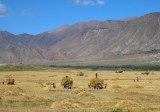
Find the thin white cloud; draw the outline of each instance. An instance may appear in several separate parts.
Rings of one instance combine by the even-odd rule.
[[[83,1],[82,4],[85,5],[92,5],[92,6],[96,4],[92,1],[86,0],[88,1]]]
[[[105,2],[102,0],[97,0],[97,4],[101,5],[105,5]]]
[[[77,4],[77,5],[81,3],[81,1],[79,0],[74,0],[75,4]]]
[[[32,14],[26,11],[27,10],[22,10],[22,12],[20,12],[19,16],[27,16]]]
[[[6,17],[7,15],[6,6],[4,4],[0,3],[0,17]]]
[[[93,6],[100,5],[105,5],[105,1],[103,0],[74,0],[75,4],[78,5],[83,5],[88,6],[89,5]]]

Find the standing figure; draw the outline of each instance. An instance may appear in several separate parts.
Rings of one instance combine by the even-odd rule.
[[[4,85],[4,80],[2,80],[2,84]]]
[[[97,79],[98,75],[96,72],[96,77]]]
[[[139,82],[139,78],[137,76],[137,82]]]
[[[53,85],[53,88],[57,88],[56,87],[55,83],[51,84]]]
[[[88,88],[90,88],[90,84],[88,82]]]
[[[105,83],[105,89],[107,87],[107,83]]]

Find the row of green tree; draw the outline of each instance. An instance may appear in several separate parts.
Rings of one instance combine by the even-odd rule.
[[[158,70],[156,71],[160,70],[160,65],[119,65],[115,66],[117,65],[107,66],[109,65],[103,66],[92,65],[84,66],[78,66],[64,65],[59,65],[61,66],[55,65],[50,65],[50,67],[63,68],[68,68],[81,69],[85,69],[100,70],[115,70],[119,69],[128,70],[141,70],[139,71],[144,70]]]
[[[114,66],[107,66],[109,65],[105,66],[90,65],[86,66],[75,66],[67,65],[63,65],[57,66],[59,65],[42,66],[36,66],[26,65],[20,64],[17,64],[13,65],[1,65],[0,67],[0,71],[27,71],[34,70],[32,71],[43,70],[47,70],[51,69],[49,70],[60,68],[65,68],[80,69],[84,69],[99,70],[116,70],[120,69],[125,70],[133,70],[137,71],[148,70],[155,70],[159,71],[160,69],[160,65],[121,65],[117,66],[113,65]]]

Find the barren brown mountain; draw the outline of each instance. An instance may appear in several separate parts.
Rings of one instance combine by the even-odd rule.
[[[4,54],[0,54],[0,63],[8,63],[10,62],[15,63],[19,61],[29,64],[74,64],[104,64],[102,65],[111,64],[149,64],[147,63],[160,64],[160,55],[159,51],[160,47],[160,13],[151,13],[138,18],[129,19],[125,20],[116,20],[118,21],[109,20],[101,22],[99,21],[95,21],[83,22],[77,23],[71,26],[65,25],[57,29],[42,33],[42,34],[32,36],[27,34],[19,35],[14,35],[7,32],[0,32],[0,45],[1,53],[5,53],[7,56],[14,55],[15,59],[6,58]],[[13,52],[10,47],[15,47],[18,53]],[[23,52],[19,49],[23,47]],[[26,60],[33,60],[30,62]]]

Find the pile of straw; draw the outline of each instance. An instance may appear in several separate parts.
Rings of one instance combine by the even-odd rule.
[[[7,84],[14,84],[15,83],[15,79],[11,78],[7,78],[6,81]]]
[[[123,70],[117,70],[116,73],[123,73]]]
[[[104,81],[103,79],[99,78],[93,78],[90,82],[90,86],[92,87],[96,87],[98,85],[96,84],[100,84],[103,85]]]
[[[76,75],[78,76],[84,76],[84,74],[85,73],[81,72]]]
[[[73,81],[71,77],[66,76],[62,78],[61,83],[62,86],[69,84],[73,85]]]
[[[51,106],[51,108],[56,109],[79,109],[85,104],[81,102],[76,100],[71,99],[67,99],[65,100],[64,100],[60,102],[54,102]]]

